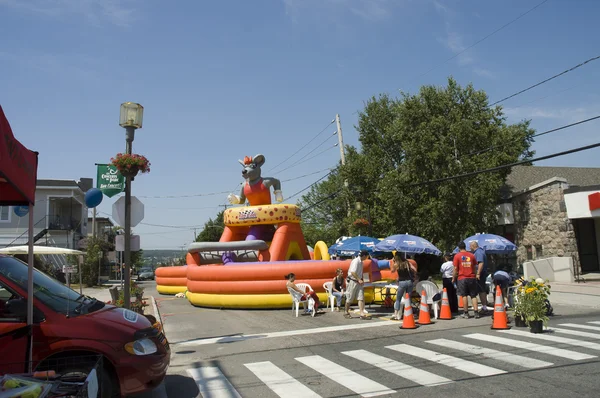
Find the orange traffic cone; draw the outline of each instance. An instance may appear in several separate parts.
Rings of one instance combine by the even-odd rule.
[[[496,295],[494,308],[494,312],[493,323],[491,329],[511,329],[508,325],[508,318],[505,309],[503,301],[502,294],[500,286],[496,286]]]
[[[430,316],[429,305],[428,307],[427,300],[426,291],[422,289],[420,305],[419,314],[418,324],[423,325],[432,324],[435,323],[431,321]]]
[[[448,296],[446,288],[444,288],[441,303],[441,308],[440,315],[437,319],[446,320],[451,320],[452,318],[451,308],[450,308]]]
[[[416,329],[417,327],[415,323],[414,317],[413,315],[410,297],[408,293],[406,293],[405,299],[405,303],[403,321],[401,326],[399,327],[402,329]]]

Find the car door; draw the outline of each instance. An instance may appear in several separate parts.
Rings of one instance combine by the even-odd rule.
[[[27,340],[28,328],[25,320],[11,314],[6,304],[9,300],[21,298],[21,297],[5,285],[0,278],[0,374],[13,373],[21,373],[25,371]]]

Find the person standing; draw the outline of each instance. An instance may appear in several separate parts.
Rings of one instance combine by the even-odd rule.
[[[350,305],[354,300],[358,301],[360,315],[361,319],[367,320],[372,318],[365,312],[364,294],[363,263],[369,256],[368,251],[362,250],[359,255],[359,256],[353,259],[349,267],[347,279],[347,287],[344,317],[348,319],[352,317],[349,312]]]
[[[484,250],[480,247],[476,241],[470,241],[470,250],[474,255],[476,259],[477,263],[477,282],[479,293],[479,297],[481,301],[482,309],[483,312],[487,312],[487,297],[488,293],[487,290],[486,281],[488,274],[488,263],[487,256]]]
[[[390,320],[399,320],[402,318],[402,314],[400,313],[402,300],[406,299],[404,294],[408,293],[410,298],[413,291],[414,273],[411,269],[411,265],[400,252],[396,252],[391,265],[391,271],[393,272],[397,271],[398,277],[397,281],[398,285],[394,307],[394,313]]]
[[[457,283],[457,287],[458,295],[461,296],[463,307],[463,318],[469,318],[468,303],[468,296],[471,297],[474,310],[475,319],[480,317],[478,309],[477,297],[478,293],[476,266],[476,257],[471,253],[466,251],[466,245],[463,241],[458,244],[459,251],[453,258],[454,272],[452,283]]]
[[[452,260],[454,256],[450,253],[446,253],[444,256],[445,262],[441,266],[440,271],[442,275],[443,288],[445,288],[447,292],[449,301],[450,308],[452,313],[458,313],[458,300],[457,293],[455,285],[452,280],[454,275],[454,265]]]

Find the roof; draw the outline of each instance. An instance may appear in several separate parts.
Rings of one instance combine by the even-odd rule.
[[[79,186],[76,181],[72,180],[64,180],[44,179],[38,179],[37,182],[37,186],[52,187],[68,187],[79,188]]]
[[[509,196],[524,191],[533,186],[542,182],[550,180],[554,178],[562,178],[566,180],[570,187],[581,186],[591,186],[600,184],[600,168],[566,167],[538,166],[514,166],[507,178],[506,185],[503,190],[503,194]]]
[[[106,217],[96,217],[95,221],[98,223],[108,223],[112,225],[114,225],[113,221],[110,218]],[[88,217],[88,223],[90,223],[93,221],[93,217]]]

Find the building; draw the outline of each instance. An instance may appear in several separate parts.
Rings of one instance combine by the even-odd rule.
[[[571,257],[576,271],[583,274],[600,272],[600,168],[551,167],[533,166],[517,166],[512,169],[502,194],[502,202],[499,207],[499,225],[495,233],[502,235],[517,245],[516,263],[521,264],[528,261],[551,257]]]
[[[115,234],[113,230],[114,226],[115,226],[111,219],[107,217],[96,217],[95,220],[90,216],[87,221],[88,227],[87,232],[87,236],[91,238],[94,234],[94,228],[96,237],[109,241],[114,238]]]
[[[87,235],[88,218],[87,216],[88,210],[85,204],[84,190],[91,188],[91,179],[82,179],[78,182],[71,180],[38,179],[37,184],[34,209],[34,243],[38,244],[75,249],[79,249],[78,242]],[[0,210],[0,247],[28,244],[28,215],[19,214],[19,209],[12,206],[2,206]]]

